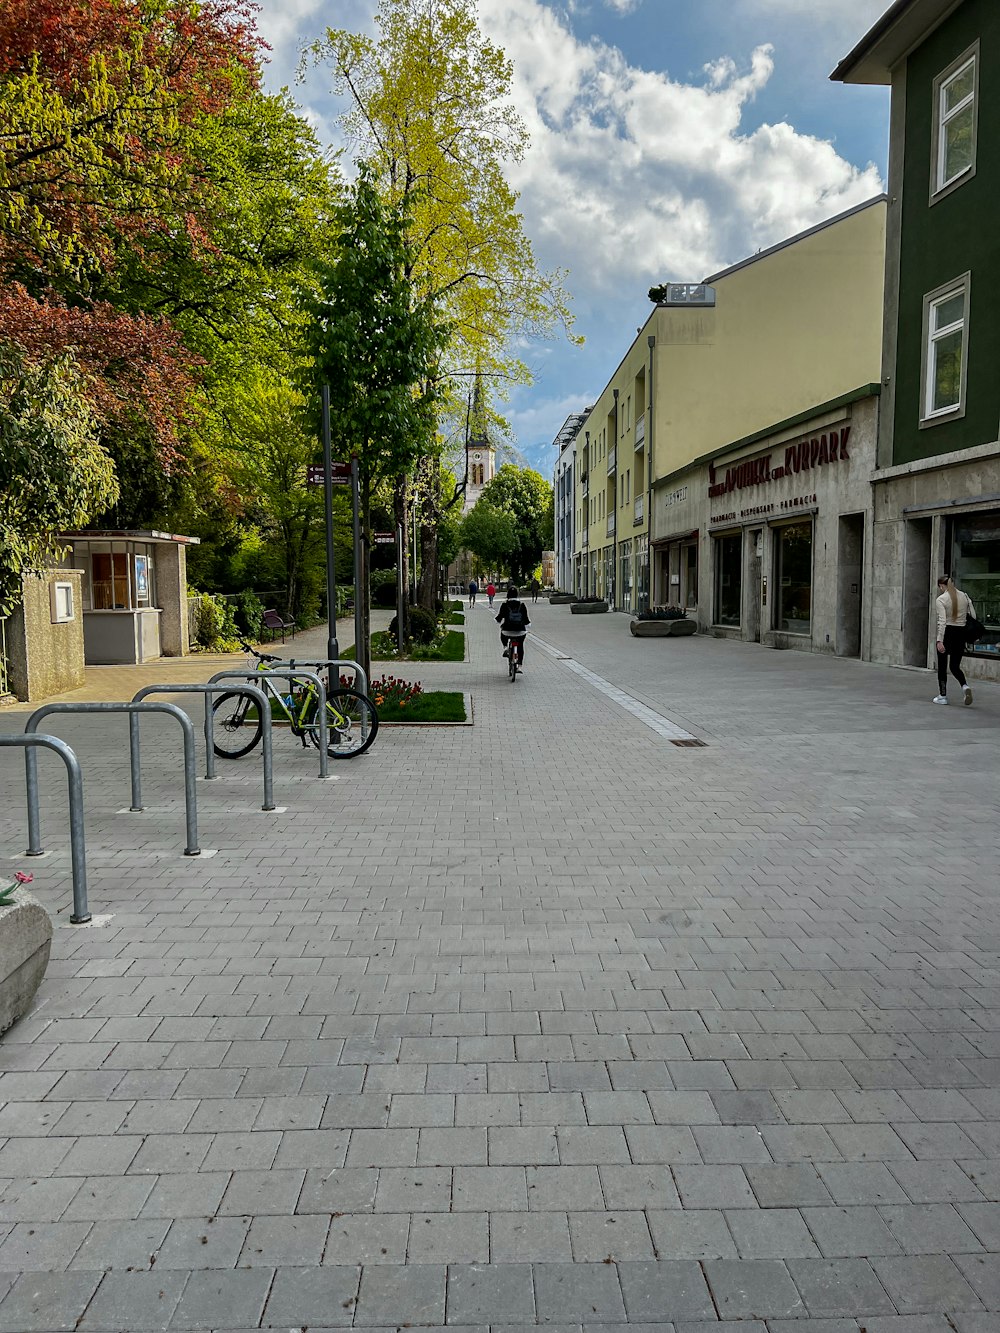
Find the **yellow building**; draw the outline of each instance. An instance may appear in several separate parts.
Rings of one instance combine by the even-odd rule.
[[[577,439],[576,528],[576,592],[606,597],[615,608],[628,611],[672,603],[696,607],[705,627],[715,623],[715,612],[698,593],[699,555],[711,554],[704,545],[711,522],[706,484],[703,509],[685,505],[686,533],[674,529],[668,503],[657,503],[657,494],[671,495],[670,480],[699,460],[714,474],[714,460],[770,432],[837,414],[831,405],[852,395],[877,395],[880,370],[886,199],[882,196],[695,284],[669,284],[584,421]],[[683,542],[691,548],[689,558],[667,549]]]

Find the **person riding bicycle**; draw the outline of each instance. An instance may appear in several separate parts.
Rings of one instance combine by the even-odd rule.
[[[502,603],[499,613],[495,618],[501,628],[500,636],[504,649],[503,656],[507,657],[511,649],[509,645],[513,645],[517,653],[517,665],[523,669],[525,635],[530,622],[526,606],[519,598],[518,588],[512,585],[507,590],[506,600]]]

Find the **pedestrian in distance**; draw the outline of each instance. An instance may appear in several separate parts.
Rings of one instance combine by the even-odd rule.
[[[932,702],[939,705],[948,705],[947,678],[949,669],[963,690],[965,705],[971,705],[973,700],[972,691],[961,668],[962,659],[966,646],[966,621],[976,615],[970,596],[956,586],[949,575],[943,575],[937,581],[938,595],[936,599],[936,643],[939,692]]]
[[[494,604],[494,599],[496,591],[496,588],[492,581],[487,586],[486,590],[490,608],[492,608]]]
[[[537,578],[533,578],[530,584],[530,588],[532,600],[532,603],[536,603],[540,589],[540,585]]]
[[[475,606],[476,602],[476,597],[479,591],[477,582],[473,578],[468,585],[469,602],[468,604],[470,608]]]

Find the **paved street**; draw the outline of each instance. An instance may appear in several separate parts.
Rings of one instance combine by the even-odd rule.
[[[9,859],[25,845],[21,757],[0,752],[0,869],[31,869],[39,896],[58,918],[51,965],[34,1011],[0,1041],[0,1333],[417,1327],[598,1333],[626,1323],[660,1333],[693,1333],[723,1322],[746,1333],[991,1333],[1000,1330],[1000,930],[998,875],[1000,687],[977,685],[974,707],[932,707],[933,676],[710,639],[631,640],[626,616],[571,617],[568,607],[535,606],[524,677],[511,687],[484,598],[469,617],[470,661],[388,671],[473,693],[475,726],[382,730],[370,752],[318,781],[316,754],[275,736],[276,813],[262,813],[259,756],[222,766],[216,782],[198,782],[201,858],[185,858],[179,739],[165,720],[143,732],[145,814],[129,814],[125,719],[54,718],[52,729],[75,745],[84,767],[92,928],[71,928],[64,774],[54,757],[42,758],[44,859]],[[21,730],[25,714],[1,713],[0,730]]]

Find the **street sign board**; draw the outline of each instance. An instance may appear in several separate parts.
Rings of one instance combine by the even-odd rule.
[[[331,466],[331,477],[333,485],[347,486],[351,484],[351,462],[334,461]],[[307,470],[307,480],[309,485],[320,486],[324,485],[325,479],[325,470],[323,465],[308,465]]]
[[[377,545],[388,544],[394,544],[396,539],[394,534],[390,532],[376,532],[372,534],[373,544]]]

